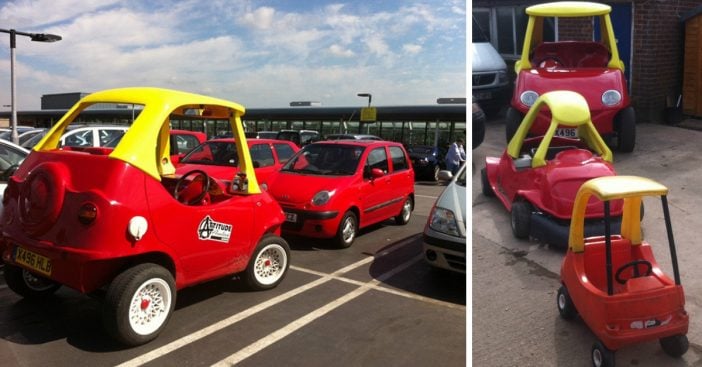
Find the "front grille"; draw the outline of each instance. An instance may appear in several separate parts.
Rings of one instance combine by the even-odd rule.
[[[462,257],[444,253],[444,256],[450,266],[455,269],[464,271],[466,270],[465,257]]]
[[[472,84],[474,87],[477,86],[486,86],[491,85],[495,83],[496,76],[495,72],[490,74],[473,74],[472,77]]]

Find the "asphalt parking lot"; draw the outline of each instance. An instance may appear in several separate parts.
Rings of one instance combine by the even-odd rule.
[[[415,184],[416,204],[412,219],[406,226],[397,226],[390,221],[362,231],[352,247],[340,251],[324,243],[301,239],[291,239],[291,269],[280,286],[269,291],[249,292],[235,279],[223,279],[179,291],[175,311],[165,329],[154,342],[128,350],[116,344],[104,334],[100,325],[100,302],[68,289],[61,289],[53,298],[43,302],[30,302],[16,295],[0,279],[0,366],[207,366],[218,365],[257,366],[416,366],[429,365],[464,366],[466,362],[466,282],[463,276],[432,272],[421,256],[421,233],[432,205],[444,186],[426,182]]]
[[[506,147],[503,120],[488,121],[485,142],[472,152],[472,361],[474,366],[590,366],[590,350],[595,338],[581,319],[568,322],[559,316],[556,306],[556,293],[560,284],[560,268],[564,250],[531,240],[519,240],[512,236],[509,214],[496,198],[482,196],[480,184],[480,169],[484,167],[485,156],[500,156]],[[625,348],[616,352],[616,363],[621,366],[702,366],[702,259],[698,242],[702,219],[699,214],[702,202],[702,132],[658,124],[638,124],[636,148],[632,153],[614,153],[614,164],[618,174],[639,175],[657,180],[670,189],[668,196],[682,282],[686,296],[686,309],[690,316],[689,338],[690,348],[681,359],[673,359],[664,353],[656,341]],[[645,239],[653,245],[657,260],[668,274],[672,274],[660,204],[652,202],[647,206],[642,225]]]

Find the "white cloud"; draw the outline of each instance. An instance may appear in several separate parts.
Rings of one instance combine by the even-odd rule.
[[[416,54],[422,51],[422,47],[421,45],[411,44],[404,44],[403,46],[403,50],[407,53],[412,54]]]
[[[249,12],[243,15],[242,22],[244,25],[251,26],[257,29],[262,30],[269,30],[273,25],[275,13],[275,9],[268,7],[261,7],[252,12]]]
[[[355,53],[351,50],[344,48],[338,44],[334,44],[329,47],[329,51],[332,55],[342,57],[351,57],[355,56]]]

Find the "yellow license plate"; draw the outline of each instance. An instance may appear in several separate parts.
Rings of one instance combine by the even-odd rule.
[[[36,271],[37,272],[47,276],[51,276],[52,268],[51,260],[48,258],[25,249],[21,247],[16,247],[14,254],[14,261],[19,264],[24,265]]]

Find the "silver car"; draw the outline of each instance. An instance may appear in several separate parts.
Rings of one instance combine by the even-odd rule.
[[[423,235],[423,249],[425,260],[434,267],[465,274],[466,270],[466,197],[467,193],[466,184],[466,165],[464,164],[453,178],[450,171],[440,171],[439,180],[450,180],[447,186],[436,201],[427,220]]]

